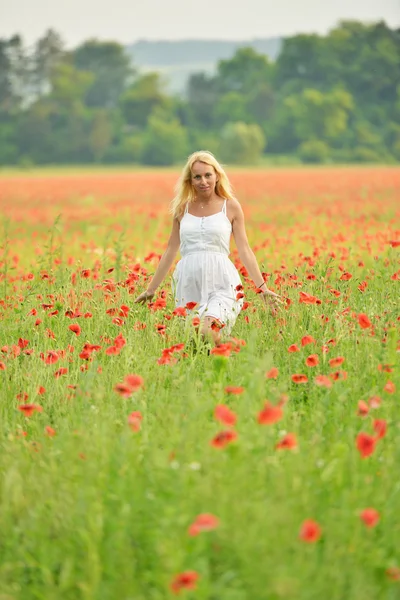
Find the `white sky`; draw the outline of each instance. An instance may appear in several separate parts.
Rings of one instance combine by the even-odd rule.
[[[68,47],[72,47],[89,38],[110,39],[126,44],[139,40],[218,39],[239,40],[314,32],[324,34],[342,19],[354,19],[365,21],[385,20],[390,27],[400,27],[400,0],[107,0],[0,0],[0,37],[8,37],[15,33],[20,33],[27,44],[33,43],[49,28],[53,28],[62,36]]]

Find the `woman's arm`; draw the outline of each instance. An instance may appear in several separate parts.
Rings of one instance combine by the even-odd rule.
[[[167,247],[161,258],[153,277],[148,285],[147,290],[138,296],[138,298],[134,301],[140,303],[152,298],[160,284],[162,283],[170,268],[174,260],[180,244],[180,224],[178,219],[174,218],[171,233],[167,245]]]
[[[280,296],[271,290],[268,289],[264,281],[254,253],[249,245],[245,228],[245,223],[243,211],[240,205],[236,200],[232,200],[231,209],[232,207],[232,229],[234,238],[238,251],[240,259],[257,288],[261,289],[263,300],[270,299],[275,302],[280,300]]]

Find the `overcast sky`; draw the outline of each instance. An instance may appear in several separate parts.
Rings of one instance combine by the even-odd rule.
[[[139,40],[216,39],[238,40],[289,35],[300,32],[310,32],[325,33],[341,19],[355,19],[365,21],[385,20],[390,27],[400,26],[400,0],[99,0],[0,0],[0,37],[6,37],[19,32],[28,44],[32,43],[49,28],[53,28],[61,34],[68,47],[74,47],[87,38],[112,39],[125,44]]]

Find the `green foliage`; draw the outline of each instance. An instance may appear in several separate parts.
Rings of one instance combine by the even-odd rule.
[[[231,91],[221,96],[215,108],[215,122],[217,126],[221,126],[229,122],[243,121],[246,122],[249,117],[246,104],[246,97],[240,93],[235,91]]]
[[[162,90],[162,85],[160,77],[158,73],[149,73],[139,77],[122,95],[120,99],[120,106],[124,119],[128,124],[141,128],[146,127],[149,117],[155,109],[165,108],[166,109],[171,105],[171,101]]]
[[[180,123],[177,119],[165,120],[161,114],[155,114],[149,117],[148,124],[144,137],[141,158],[144,164],[165,166],[172,165],[184,159],[187,153],[188,138],[186,129]]]
[[[261,82],[270,82],[272,78],[273,67],[266,56],[258,53],[252,48],[243,47],[238,49],[233,58],[219,61],[217,69],[217,77],[218,89],[224,93],[235,92],[246,94],[250,93],[254,88],[259,86]]]
[[[333,140],[337,138],[346,130],[348,119],[350,112],[353,108],[353,101],[349,93],[341,89],[337,89],[325,94],[315,89],[305,89],[301,94],[290,96],[285,100],[285,104],[289,111],[295,124],[296,132],[300,140],[319,139]]]
[[[77,69],[88,72],[93,73],[93,79],[86,95],[86,104],[91,107],[96,107],[111,108],[117,106],[120,97],[133,74],[133,70],[128,55],[126,54],[123,46],[115,42],[102,42],[95,40],[89,40],[74,50],[72,57],[73,63]]]
[[[223,160],[228,163],[237,164],[254,164],[259,161],[266,143],[265,137],[262,130],[258,125],[254,124],[249,125],[242,122],[233,122],[225,125],[221,132],[220,139],[220,153]]]
[[[94,158],[97,162],[102,160],[107,151],[110,146],[112,138],[112,131],[110,121],[105,110],[103,109],[98,109],[94,115],[89,138],[89,146]]]
[[[298,149],[298,153],[303,162],[308,163],[324,163],[328,159],[330,152],[328,145],[324,142],[319,140],[309,140],[302,143]]]
[[[0,149],[0,162],[19,163],[22,157],[33,162],[110,162],[141,160],[166,164],[157,140],[177,134],[176,148],[198,148],[196,140],[204,138],[216,152],[220,129],[232,123],[256,125],[268,140],[268,153],[294,155],[304,142],[320,141],[330,148],[332,161],[342,156],[356,161],[379,156],[382,161],[400,160],[399,134],[396,128],[400,118],[400,30],[391,29],[383,22],[366,24],[355,21],[342,21],[325,36],[300,34],[286,38],[275,63],[252,48],[240,47],[231,58],[219,61],[214,74],[196,73],[189,78],[185,97],[175,98],[166,93],[159,73],[137,74],[123,46],[117,43],[89,39],[68,53],[58,33],[49,29],[32,48],[27,49],[19,35],[0,40]],[[259,135],[254,151],[231,149],[230,154],[259,158]],[[150,124],[150,118],[161,110],[167,123]],[[179,150],[171,152],[176,157],[186,155]],[[149,137],[154,130],[157,137],[152,143]],[[313,144],[304,146],[306,156]]]
[[[359,146],[354,149],[352,153],[352,157],[355,162],[366,163],[377,163],[382,162],[382,155],[378,152],[372,148],[365,146]]]

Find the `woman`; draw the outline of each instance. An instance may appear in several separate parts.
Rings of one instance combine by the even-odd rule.
[[[184,307],[196,303],[195,309],[201,320],[201,332],[204,337],[211,336],[215,344],[220,343],[220,329],[229,334],[242,307],[243,301],[240,296],[241,282],[238,271],[228,257],[231,234],[233,234],[241,262],[258,288],[265,304],[269,303],[273,312],[280,301],[280,297],[266,287],[255,256],[249,245],[245,229],[244,216],[240,204],[233,196],[231,186],[225,171],[212,154],[207,151],[199,151],[190,155],[176,187],[176,195],[171,204],[173,223],[168,245],[146,290],[134,301],[141,303],[151,299],[168,272],[179,248],[182,258],[178,263],[173,276],[176,307]]]

